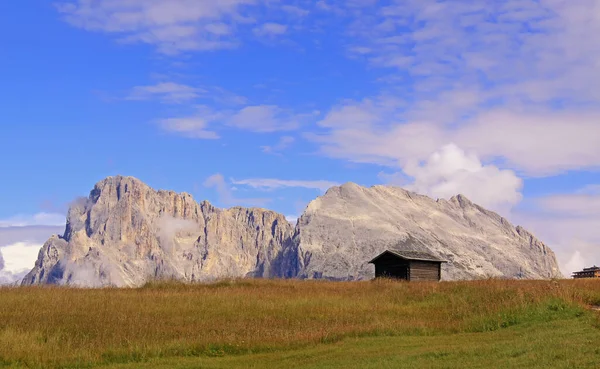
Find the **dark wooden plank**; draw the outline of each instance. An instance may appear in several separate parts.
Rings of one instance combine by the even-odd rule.
[[[414,261],[410,263],[410,281],[440,281],[440,263],[434,263],[418,261]]]

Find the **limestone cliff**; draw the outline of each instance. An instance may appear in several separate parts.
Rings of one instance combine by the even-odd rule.
[[[541,279],[561,276],[554,253],[545,245],[521,227],[514,227],[506,219],[471,202],[460,194],[449,200],[436,200],[395,187],[384,186],[362,187],[352,183],[329,189],[325,195],[311,202],[299,220],[293,241],[285,252],[293,263],[287,268],[295,272],[290,274],[303,278],[323,278],[345,280],[373,278],[373,266],[364,263],[391,246],[397,249],[426,251],[450,262],[443,265],[443,279],[451,280],[496,277]]]
[[[365,263],[383,250],[390,247],[428,251],[449,261],[443,272],[443,279],[460,279],[494,277],[523,278],[548,278],[560,275],[554,254],[549,248],[521,227],[514,227],[505,219],[472,203],[460,194],[450,200],[435,200],[394,187],[380,186],[365,188],[351,183],[329,189],[326,194],[311,202],[294,227],[280,214],[267,210],[236,207],[225,210],[216,208],[206,201],[198,203],[188,194],[154,190],[134,177],[108,177],[96,185],[88,198],[76,202],[69,211],[64,235],[51,237],[41,249],[35,267],[23,280],[23,284],[62,284],[86,286],[138,286],[150,280],[172,278],[187,281],[207,281],[225,277],[246,277],[323,278],[338,280],[352,280],[373,278],[373,266]]]
[[[282,215],[264,209],[246,209],[237,207],[226,210],[216,208],[207,202],[196,203],[190,194],[179,194],[169,191],[155,191],[137,179],[129,177],[109,177],[95,186],[88,198],[77,202],[69,211],[64,235],[51,237],[41,249],[35,267],[23,280],[23,284],[69,284],[87,286],[137,286],[153,279],[177,279],[187,281],[206,281],[223,277],[237,276],[250,276],[267,277],[271,275],[271,262],[278,254],[285,240],[289,240],[294,229]]]

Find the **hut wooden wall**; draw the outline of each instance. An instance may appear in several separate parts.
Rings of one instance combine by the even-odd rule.
[[[441,264],[436,262],[410,261],[410,281],[439,281],[441,277]]]

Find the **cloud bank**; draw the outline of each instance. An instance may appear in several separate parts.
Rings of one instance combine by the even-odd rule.
[[[0,228],[7,227],[14,227],[37,226],[60,226],[66,224],[66,219],[65,215],[59,214],[50,213],[46,213],[42,212],[37,214],[31,215],[17,215],[7,219],[0,219]]]
[[[33,244],[22,242],[0,248],[0,284],[10,284],[19,282],[34,266],[41,246],[40,244]]]
[[[34,226],[0,227],[0,284],[10,284],[18,282],[32,269],[38,256],[39,250],[47,239],[54,234],[61,234],[64,230],[64,225],[62,226]],[[38,219],[51,219],[47,217],[38,217]],[[20,217],[21,220],[28,217]]]
[[[522,198],[521,190],[523,186],[523,182],[513,171],[500,169],[493,165],[483,165],[477,156],[473,153],[467,153],[453,144],[449,144],[434,153],[423,163],[412,162],[407,164],[400,175],[381,176],[393,184],[398,184],[409,190],[436,198],[449,198],[460,193],[466,196],[476,203],[487,208],[506,214],[512,207],[520,202]]]

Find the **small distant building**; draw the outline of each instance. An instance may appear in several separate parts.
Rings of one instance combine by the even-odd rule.
[[[600,278],[600,267],[598,267],[594,265],[594,266],[589,268],[585,268],[581,271],[575,272],[573,273],[572,277],[576,279],[583,278]]]
[[[392,278],[410,281],[441,281],[441,264],[448,262],[425,252],[415,251],[403,251],[387,250],[368,262],[375,265],[375,278]]]

